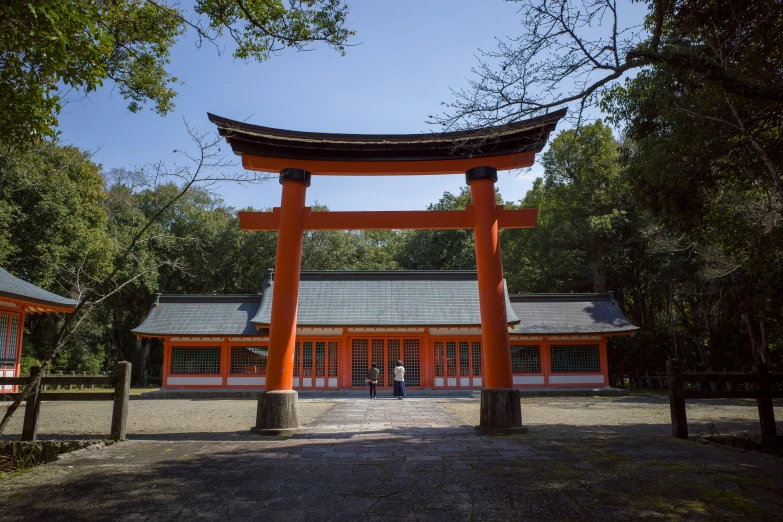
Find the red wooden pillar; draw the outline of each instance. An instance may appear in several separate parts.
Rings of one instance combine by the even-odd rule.
[[[513,381],[511,366],[510,345],[503,278],[503,272],[499,240],[498,213],[495,197],[496,170],[488,166],[469,170],[466,176],[471,192],[472,203],[474,208],[474,230],[480,306],[482,342],[485,376],[484,388],[513,388]]]
[[[300,169],[290,168],[281,170],[279,180],[282,186],[282,194],[272,302],[267,371],[264,393],[259,397],[256,424],[250,431],[267,435],[278,435],[294,432],[299,427],[298,416],[298,393],[292,389],[296,334],[296,324],[302,250],[303,223],[306,189],[310,184],[311,173]]]
[[[498,172],[492,167],[477,167],[466,171],[466,182],[470,186],[474,215],[474,230],[481,323],[484,380],[481,395],[480,431],[490,433],[511,433],[525,431],[522,426],[520,394],[518,389],[514,389],[511,363],[508,324],[499,237],[498,214],[494,190]]]
[[[306,189],[310,183],[310,173],[297,169],[285,169],[280,174],[280,182],[283,186],[274,278],[274,286],[271,316],[267,373],[265,389],[270,391],[291,390],[292,386],[296,333],[296,323],[302,250],[303,222]]]

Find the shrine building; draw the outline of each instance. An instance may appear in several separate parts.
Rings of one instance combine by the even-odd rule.
[[[26,314],[64,312],[72,312],[77,305],[77,301],[57,295],[16,277],[0,267],[0,376],[7,377],[18,377],[20,369],[24,319]],[[5,391],[15,391],[16,385],[1,385],[0,390]]]
[[[293,375],[294,390],[363,389],[368,368],[373,361],[381,371],[379,389],[391,389],[393,368],[398,358],[404,362],[408,389],[481,389],[483,380],[481,322],[477,273],[473,271],[302,271],[299,288]],[[260,295],[158,295],[144,322],[132,331],[138,336],[163,339],[164,348],[162,388],[264,389],[266,380],[270,322],[275,283],[272,277]],[[625,318],[611,294],[504,294],[514,387],[608,387],[607,337],[632,334],[638,329]]]

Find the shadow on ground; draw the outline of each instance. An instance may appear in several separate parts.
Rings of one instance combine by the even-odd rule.
[[[550,440],[537,431],[514,439],[479,436],[464,427],[388,430],[376,433],[370,442],[357,436],[368,436],[368,432],[312,432],[286,441],[232,442],[127,442],[47,466],[4,482],[0,494],[1,520],[190,520],[197,519],[232,520],[413,520],[430,521],[552,519],[582,520],[675,519],[766,519],[783,514],[783,467],[778,460],[711,447],[667,437],[594,437],[585,431],[578,438]]]

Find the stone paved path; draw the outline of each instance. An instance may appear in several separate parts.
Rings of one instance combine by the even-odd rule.
[[[339,401],[312,426],[289,440],[202,442],[128,442],[86,453],[0,481],[0,520],[169,520],[356,521],[389,520],[446,521],[525,520],[748,519],[783,518],[783,466],[778,459],[663,437],[583,437],[550,439],[537,430],[516,439],[479,436],[433,400]]]

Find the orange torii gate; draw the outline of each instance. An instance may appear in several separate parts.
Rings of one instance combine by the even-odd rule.
[[[298,396],[292,385],[303,230],[464,229],[474,229],[480,306],[484,384],[481,394],[481,430],[492,432],[522,429],[519,393],[513,386],[499,236],[499,228],[532,228],[536,225],[537,209],[508,210],[495,204],[495,186],[498,171],[532,166],[536,152],[540,152],[565,110],[508,125],[475,131],[409,135],[355,135],[296,132],[252,125],[208,114],[237,155],[241,155],[244,169],[279,173],[282,190],[281,206],[270,212],[239,212],[241,229],[251,231],[278,231],[278,236],[265,391],[259,399],[255,432],[282,433],[298,428]],[[313,212],[305,204],[305,194],[313,175],[419,175],[464,173],[471,192],[472,204],[462,211]]]

